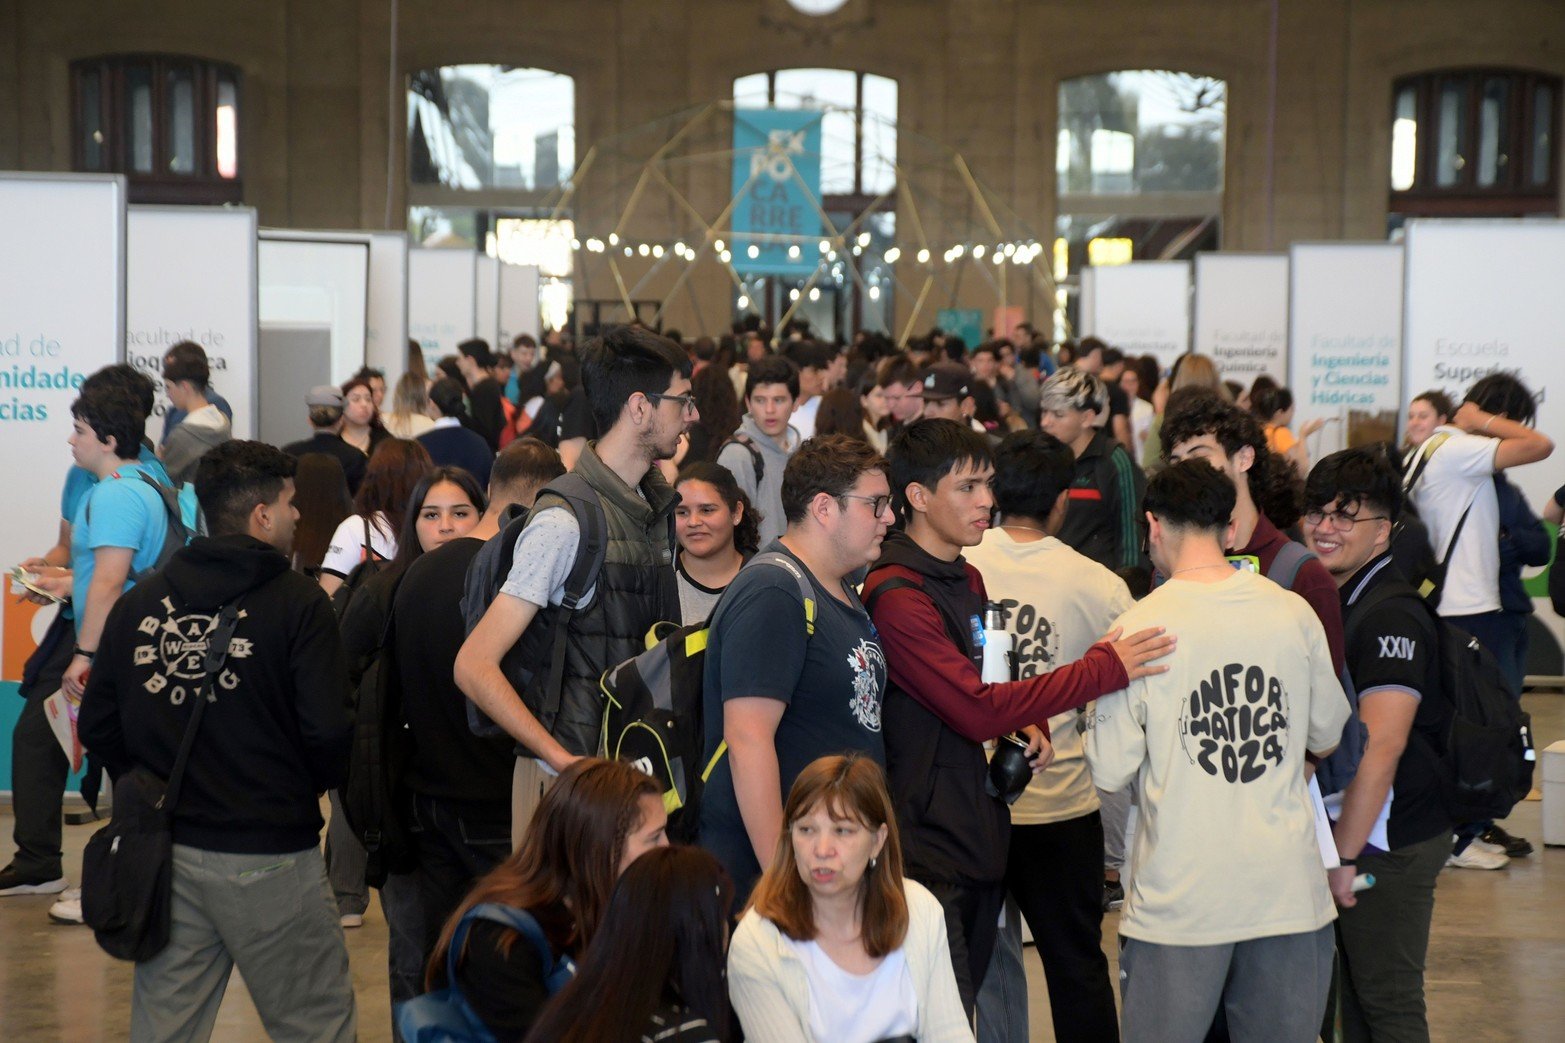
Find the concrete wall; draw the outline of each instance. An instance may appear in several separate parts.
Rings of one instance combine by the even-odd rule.
[[[578,162],[592,144],[613,140],[625,155],[602,155],[573,205],[582,228],[605,232],[623,212],[640,165],[662,131],[632,133],[662,118],[729,97],[734,77],[771,68],[805,66],[858,68],[898,79],[901,131],[960,151],[980,181],[1042,237],[1053,235],[1056,90],[1062,78],[1123,68],[1165,68],[1219,75],[1230,83],[1222,245],[1232,250],[1276,249],[1296,239],[1383,237],[1385,228],[1392,81],[1410,72],[1445,66],[1511,66],[1565,74],[1565,5],[1556,0],[940,0],[851,0],[837,15],[815,21],[793,13],[784,0],[399,0],[394,54],[390,0],[115,0],[15,0],[0,4],[0,168],[69,169],[69,62],[109,52],[157,51],[192,54],[235,63],[244,73],[241,143],[245,198],[267,226],[402,227],[406,207],[403,78],[412,69],[461,62],[495,62],[551,68],[576,77]],[[726,315],[729,286],[715,264],[700,267],[671,307],[670,319],[685,328],[715,327]],[[725,202],[726,172],[693,170],[676,179],[677,187],[709,215]],[[628,236],[662,237],[674,202],[653,192],[624,227]],[[929,172],[922,190],[954,206],[967,192],[954,169]],[[611,296],[615,282],[599,257],[578,274],[578,295]],[[970,278],[956,302],[991,307],[993,291]],[[678,271],[672,267],[645,287],[650,297],[670,290]],[[718,118],[695,135],[721,148],[726,126]],[[632,281],[647,271],[639,259],[624,266]],[[925,233],[941,242],[937,219]]]

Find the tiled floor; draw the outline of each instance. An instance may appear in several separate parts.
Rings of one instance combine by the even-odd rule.
[[[1565,853],[1565,849],[1541,849],[1540,803],[1526,803],[1519,807],[1507,826],[1539,845],[1539,853],[1499,872],[1448,871],[1440,878],[1427,985],[1434,1041],[1565,1040]],[[53,926],[45,916],[49,898],[0,898],[0,1041],[83,1043],[128,1038],[130,968],[103,955],[86,929]],[[373,906],[363,928],[348,932],[363,1040],[389,1039],[389,1014],[385,991],[386,926]],[[224,1042],[267,1039],[238,978],[225,999],[215,1038]],[[1565,736],[1565,695],[1539,694],[1527,698],[1540,748]],[[1030,949],[1027,958],[1034,1040],[1053,1040],[1040,964]],[[68,871],[74,874],[91,827],[67,827]],[[0,850],[7,850],[11,825],[8,812],[0,812]],[[1104,924],[1112,963],[1114,917]]]

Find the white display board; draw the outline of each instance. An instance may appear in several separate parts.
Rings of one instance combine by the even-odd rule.
[[[126,360],[158,381],[159,390],[154,415],[148,419],[147,434],[156,443],[161,441],[168,401],[161,382],[162,357],[174,343],[188,340],[203,346],[211,369],[211,387],[231,405],[234,438],[255,438],[258,381],[256,367],[257,321],[257,227],[255,210],[241,207],[130,206],[127,227],[127,297]]]
[[[365,243],[369,247],[369,263],[365,365],[383,370],[392,385],[406,369],[408,332],[408,236],[402,231],[333,231],[266,229],[262,234],[269,239],[290,239],[319,242]]]
[[[1561,287],[1561,273],[1565,271],[1565,222],[1521,220],[1417,220],[1408,223],[1404,244],[1406,253],[1403,405],[1421,391],[1439,387],[1459,403],[1473,383],[1489,373],[1502,370],[1516,374],[1537,398],[1537,427],[1561,446],[1565,442],[1565,356],[1560,344],[1565,325],[1565,294]],[[1560,461],[1565,449],[1558,449],[1544,465],[1521,467],[1507,474],[1538,511],[1561,483]]]
[[[508,350],[514,337],[523,333],[540,338],[540,269],[536,266],[502,264],[500,270],[499,328],[497,350]]]
[[[1294,431],[1309,417],[1328,417],[1328,423],[1308,442],[1311,460],[1346,447],[1395,440],[1402,403],[1401,390],[1404,254],[1400,243],[1296,243],[1290,248],[1289,369],[1287,383],[1295,397]]]
[[[261,232],[259,247],[259,324],[276,328],[323,327],[330,329],[331,343],[328,368],[331,383],[341,384],[365,364],[368,298],[369,244],[362,241],[319,240],[275,235],[269,230]]]
[[[125,341],[126,184],[121,176],[0,173],[0,214],[4,214],[5,242],[0,254],[0,444],[4,444],[6,503],[0,514],[0,561],[7,567],[54,547],[59,533],[61,490],[72,459],[67,443],[72,431],[71,407],[83,379],[101,367],[119,361]],[[0,679],[14,682],[53,615],[5,593],[0,638]],[[0,789],[8,788],[9,745],[5,744],[3,776]],[[21,701],[0,693],[19,708]]]
[[[493,349],[498,348],[501,287],[501,270],[503,266],[498,259],[481,254],[476,257],[475,316],[475,336],[481,338]]]
[[[1118,266],[1088,268],[1082,274],[1091,281],[1091,289],[1083,297],[1082,334],[1095,336],[1131,355],[1155,354],[1164,368],[1189,350],[1191,267],[1187,261],[1141,261]]]
[[[477,283],[477,255],[469,249],[412,248],[408,256],[408,308],[409,336],[421,345],[428,368],[432,371],[440,358],[456,352],[459,343],[476,335]]]
[[[1263,372],[1281,384],[1287,382],[1288,300],[1289,289],[1288,254],[1202,253],[1195,258],[1194,312],[1194,351],[1212,357],[1222,377],[1247,386]]]

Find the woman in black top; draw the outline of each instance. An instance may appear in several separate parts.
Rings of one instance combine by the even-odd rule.
[[[527,1037],[527,1043],[723,1043],[730,1038],[725,967],[728,919],[733,899],[732,883],[714,856],[696,847],[669,847],[642,855],[626,870],[616,886],[596,940],[585,952],[575,977],[546,1008]]]
[[[457,924],[468,910],[481,903],[499,903],[526,911],[538,922],[555,958],[579,956],[598,934],[616,880],[638,856],[668,843],[661,787],[652,778],[623,763],[583,757],[564,771],[541,799],[517,852],[480,880],[448,920],[428,964],[426,983],[432,990],[446,985],[446,956]],[[523,1039],[550,998],[544,982],[551,968],[544,967],[536,948],[511,929],[483,919],[473,923],[463,952],[458,954],[456,987],[500,1043]]]

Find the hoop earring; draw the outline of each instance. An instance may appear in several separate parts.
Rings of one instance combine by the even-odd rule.
[[[872,872],[877,866],[878,862],[878,858],[873,855],[869,861],[869,868]]]

